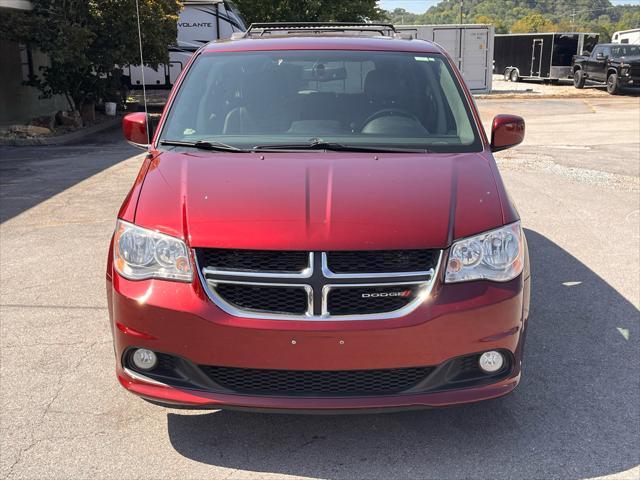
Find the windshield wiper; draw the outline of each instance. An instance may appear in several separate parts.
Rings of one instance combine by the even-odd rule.
[[[357,152],[392,153],[430,153],[425,149],[416,149],[401,147],[379,147],[369,146],[345,145],[340,143],[320,141],[314,141],[307,143],[277,144],[259,145],[255,146],[250,150],[255,151],[286,150],[325,150],[334,151]]]
[[[189,142],[169,140],[161,140],[160,143],[161,145],[186,147],[212,151],[237,152],[249,152],[252,150],[247,150],[220,142],[213,141],[205,141]]]

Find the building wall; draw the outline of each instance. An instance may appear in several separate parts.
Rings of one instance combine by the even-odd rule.
[[[0,123],[4,124],[25,123],[35,117],[53,113],[59,110],[65,110],[69,108],[63,96],[55,96],[50,99],[39,99],[40,92],[36,88],[23,85],[23,81],[28,78],[29,68],[36,74],[40,65],[46,64],[47,60],[45,55],[36,51],[31,53],[31,68],[25,51],[17,43],[4,40],[0,40]]]

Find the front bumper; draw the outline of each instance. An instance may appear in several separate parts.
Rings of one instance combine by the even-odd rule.
[[[640,86],[640,77],[638,76],[620,76],[618,79],[619,84],[621,87],[630,88],[639,88]]]
[[[158,403],[193,408],[239,408],[297,411],[345,410],[438,407],[491,399],[509,394],[519,383],[529,297],[529,279],[522,276],[504,284],[480,281],[463,284],[436,284],[429,299],[407,316],[390,320],[326,321],[302,321],[249,319],[232,316],[222,311],[210,301],[196,278],[193,284],[153,280],[132,282],[115,274],[107,279],[107,289],[116,356],[116,371],[120,383],[131,392]],[[188,359],[192,364],[259,369],[301,370],[357,370],[401,368],[442,365],[454,358],[488,350],[504,350],[513,355],[509,373],[492,383],[398,395],[329,397],[249,395],[217,392],[160,383],[127,369],[122,363],[124,353],[131,347],[146,348]]]

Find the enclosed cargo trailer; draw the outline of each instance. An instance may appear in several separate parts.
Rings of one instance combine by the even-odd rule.
[[[506,80],[516,81],[523,79],[554,80],[565,79],[572,77],[571,61],[574,55],[578,55],[585,51],[591,51],[598,42],[598,33],[561,32],[546,33],[504,34],[495,35],[494,54],[494,73],[503,74]]]
[[[169,63],[159,65],[157,69],[146,66],[129,66],[124,69],[124,73],[129,79],[128,83],[131,88],[142,87],[143,80],[147,88],[170,88],[177,79],[180,73],[194,52],[203,45],[213,40],[228,38],[234,33],[246,30],[245,23],[232,2],[221,0],[183,0],[184,8],[181,10],[177,24],[177,35],[176,44],[169,47]]]
[[[492,66],[493,58],[494,26],[487,24],[479,24],[459,25],[402,25],[396,26],[396,30],[404,36],[431,41],[439,44],[454,60],[460,70],[469,89],[475,93],[490,92],[492,85]]]

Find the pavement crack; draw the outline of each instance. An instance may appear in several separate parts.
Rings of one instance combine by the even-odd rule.
[[[40,427],[51,410],[51,407],[59,397],[64,387],[65,378],[77,370],[83,362],[84,358],[80,357],[74,366],[59,375],[56,384],[58,387],[50,400],[46,404],[42,413],[37,421],[34,425],[33,431],[39,431],[39,427]],[[41,443],[51,438],[51,437],[46,436],[36,440],[31,432],[30,434],[30,438],[27,446],[19,450],[16,460],[10,466],[6,477],[8,478],[13,474],[16,467],[22,460],[25,454]],[[93,342],[89,345],[89,349],[100,343],[105,343],[103,342]]]

